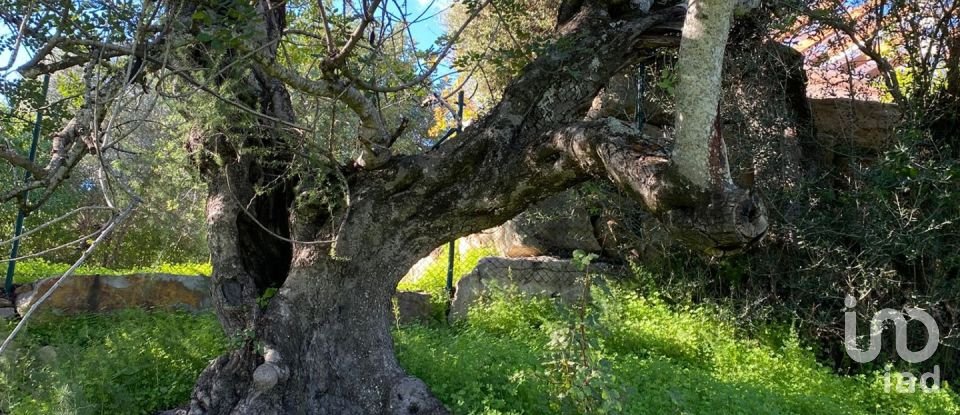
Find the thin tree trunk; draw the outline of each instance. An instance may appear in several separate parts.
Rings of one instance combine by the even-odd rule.
[[[673,157],[678,173],[692,184],[702,190],[725,186],[732,183],[726,153],[726,149],[717,124],[723,59],[729,33],[735,2],[728,0],[690,0],[682,31],[678,65],[679,83],[676,90],[676,141]]]

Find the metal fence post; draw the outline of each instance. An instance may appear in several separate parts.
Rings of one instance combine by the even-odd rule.
[[[642,132],[645,121],[645,116],[643,108],[643,99],[645,92],[645,67],[643,64],[639,64],[637,70],[637,75],[636,85],[637,89],[636,104],[636,111],[635,118],[636,116],[637,129]]]
[[[446,290],[451,298],[454,294],[453,279],[455,255],[455,240],[451,240],[448,245],[448,265],[446,283]],[[460,90],[458,94],[457,133],[458,137],[462,131],[463,123],[464,95],[464,91]]]
[[[5,292],[8,297],[12,297],[13,291],[13,279],[19,248],[25,214],[22,209],[18,209],[18,213],[14,225],[14,238],[9,259],[4,288]],[[42,118],[44,109],[42,107],[46,105],[46,99],[49,83],[50,74],[46,74],[43,79],[42,88],[43,92],[41,106],[37,111],[35,123],[32,133],[32,141],[28,156],[30,163],[35,160],[39,137],[42,129]],[[24,182],[28,182],[32,174],[27,170],[24,175]],[[25,190],[24,198],[28,197]]]

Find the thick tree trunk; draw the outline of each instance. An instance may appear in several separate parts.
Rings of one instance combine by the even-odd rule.
[[[420,380],[406,376],[394,357],[390,327],[394,321],[391,300],[395,285],[418,255],[393,239],[368,216],[369,203],[358,203],[340,231],[335,252],[331,243],[291,244],[287,238],[303,238],[331,220],[326,216],[303,210],[287,211],[294,196],[282,185],[271,192],[254,198],[254,185],[274,178],[251,156],[237,155],[227,142],[206,144],[218,148],[220,155],[234,155],[236,162],[204,171],[210,190],[206,209],[213,266],[213,296],[217,314],[230,340],[232,350],[212,363],[199,378],[190,405],[190,414],[375,414],[446,413]],[[269,288],[280,288],[271,298],[267,295]],[[336,236],[324,233],[323,239]]]
[[[733,252],[759,238],[767,227],[761,204],[752,194],[729,186],[704,190],[691,187],[689,180],[677,174],[670,160],[669,140],[644,137],[635,129],[614,120],[582,121],[594,97],[612,75],[642,56],[644,34],[659,24],[681,20],[683,8],[665,9],[614,21],[606,8],[586,4],[561,30],[567,38],[527,67],[490,114],[432,153],[394,158],[375,171],[327,166],[324,174],[285,174],[291,135],[275,123],[294,120],[286,87],[255,65],[237,75],[249,78],[235,100],[256,103],[263,115],[250,127],[232,125],[193,134],[189,144],[208,184],[207,220],[212,257],[214,305],[233,348],[202,372],[190,403],[189,414],[441,414],[447,411],[422,382],[405,374],[394,356],[390,327],[394,321],[391,300],[397,283],[414,262],[445,241],[503,223],[536,202],[583,181],[606,176],[634,196],[692,246],[713,253]],[[320,191],[337,193],[349,188],[349,203],[319,203],[313,195]],[[266,28],[276,27],[268,13]]]
[[[421,381],[406,375],[395,360],[390,328],[394,322],[391,304],[392,288],[382,280],[381,276],[402,274],[397,269],[383,269],[368,261],[323,259],[310,261],[292,270],[284,286],[263,311],[252,334],[246,336],[242,347],[219,359],[204,372],[199,381],[191,403],[191,413],[293,414],[433,414],[446,412]]]

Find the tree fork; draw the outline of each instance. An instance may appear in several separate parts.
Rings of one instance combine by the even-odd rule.
[[[526,67],[521,76],[508,88],[501,103],[488,115],[431,153],[392,159],[379,168],[353,171],[346,176],[351,188],[349,209],[338,209],[337,216],[296,209],[288,186],[263,196],[262,208],[246,209],[264,172],[261,161],[232,147],[229,142],[247,142],[250,137],[211,136],[203,147],[216,150],[224,164],[213,164],[204,176],[210,189],[207,216],[214,269],[213,290],[215,308],[228,335],[239,346],[212,363],[199,378],[188,411],[192,414],[246,414],[295,413],[328,414],[443,414],[447,411],[422,382],[407,375],[395,359],[391,334],[392,314],[391,300],[398,282],[413,263],[444,241],[503,223],[541,199],[592,178],[607,177],[637,198],[688,244],[714,254],[731,253],[757,240],[766,229],[766,217],[758,198],[746,191],[723,185],[706,186],[686,176],[671,158],[672,143],[662,138],[643,137],[638,130],[614,120],[582,121],[594,97],[612,75],[642,56],[645,31],[683,16],[684,8],[661,9],[629,20],[612,21],[606,9],[587,5],[561,29],[567,39]],[[293,121],[289,95],[276,79],[259,72],[250,88],[269,117]],[[295,240],[336,241],[335,256],[329,243],[292,243],[288,254],[265,254],[268,264],[258,265],[256,247],[287,243],[275,237],[291,237]],[[232,134],[248,135],[272,124],[266,117],[248,131],[234,130]],[[267,284],[280,285],[276,295],[268,301],[260,298]],[[280,134],[269,134],[259,145],[279,144]],[[279,236],[261,232],[263,227],[280,230]],[[275,265],[286,257],[287,267]]]

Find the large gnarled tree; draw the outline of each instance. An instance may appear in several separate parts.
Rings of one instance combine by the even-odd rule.
[[[432,69],[396,86],[363,80],[349,60],[368,40],[381,1],[362,2],[360,15],[346,36],[337,36],[330,10],[320,6],[316,34],[287,28],[288,2],[256,0],[251,3],[192,0],[172,0],[159,6],[144,1],[145,9],[157,12],[159,24],[141,24],[130,42],[115,44],[25,30],[26,36],[42,40],[33,60],[21,70],[28,77],[80,65],[108,64],[110,58],[128,56],[127,65],[110,77],[87,76],[98,86],[75,118],[54,136],[52,160],[46,167],[34,165],[11,152],[0,153],[4,159],[33,170],[36,179],[24,186],[53,190],[81,156],[102,152],[108,105],[131,83],[157,76],[176,78],[182,94],[212,93],[219,101],[216,119],[200,121],[185,140],[209,188],[206,212],[213,266],[213,295],[216,312],[227,334],[243,344],[215,360],[200,376],[188,407],[191,414],[269,413],[376,414],[446,413],[423,382],[406,374],[395,359],[391,335],[392,299],[396,285],[411,265],[443,242],[503,223],[539,200],[587,180],[606,177],[637,199],[690,247],[716,255],[737,252],[763,236],[767,219],[758,198],[732,183],[717,119],[721,62],[734,7],[731,0],[698,0],[667,6],[621,0],[569,1],[561,6],[557,37],[506,89],[498,106],[436,150],[398,156],[390,149],[402,127],[388,125],[371,95],[423,86]],[[636,127],[613,119],[587,119],[591,103],[610,77],[669,42],[682,23],[676,138],[644,137]],[[342,101],[362,123],[356,135],[362,156],[348,164],[329,154],[304,154],[306,136],[299,126],[290,92]],[[311,36],[324,44],[311,76],[300,73],[277,55],[290,36]],[[220,41],[221,33],[242,33],[233,42]],[[469,4],[473,11],[488,6],[488,1]],[[267,289],[278,289],[268,302],[263,301]],[[36,208],[26,200],[20,201],[25,209]],[[5,197],[16,200],[20,188]]]

